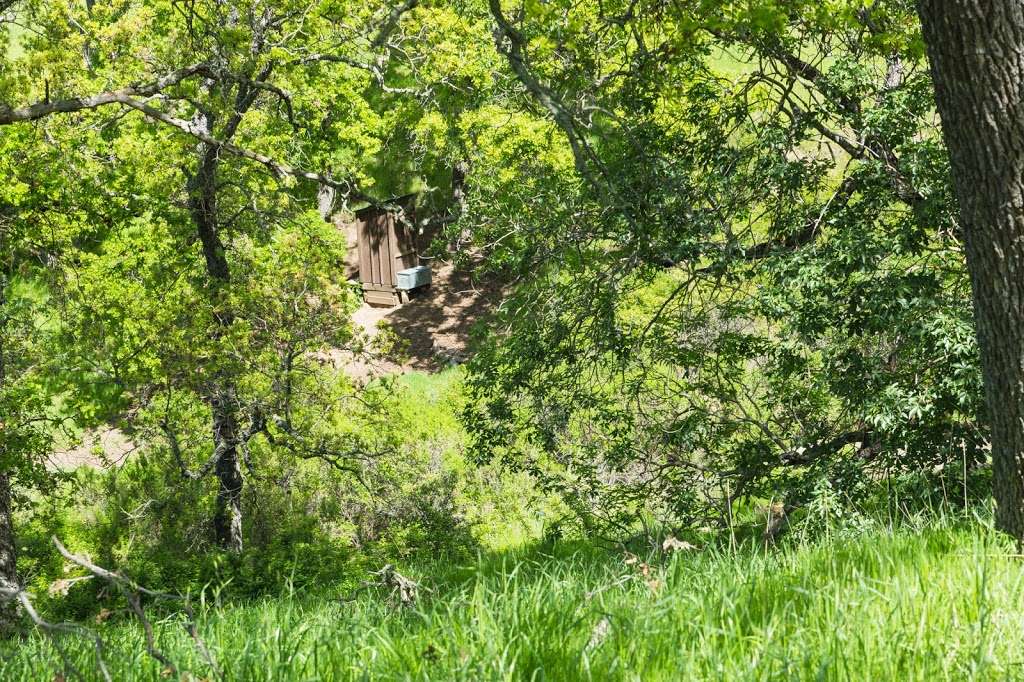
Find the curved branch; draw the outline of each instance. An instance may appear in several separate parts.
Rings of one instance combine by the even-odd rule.
[[[338,180],[328,175],[302,170],[277,161],[270,157],[217,138],[190,122],[170,115],[148,104],[140,99],[157,95],[165,89],[198,75],[213,77],[217,76],[215,69],[206,63],[199,63],[172,72],[148,84],[131,86],[86,97],[79,97],[47,102],[42,102],[14,109],[0,101],[0,125],[9,125],[39,120],[55,114],[68,113],[91,110],[110,105],[121,105],[141,112],[155,120],[175,128],[211,146],[236,156],[250,160],[264,166],[276,177],[290,176],[315,182],[337,189],[350,199],[381,206],[378,200],[357,190],[350,180]],[[287,100],[286,95],[274,86],[258,81],[246,81],[252,88],[273,91]]]
[[[279,162],[268,156],[217,138],[190,122],[170,115],[144,102],[131,97],[118,95],[115,102],[139,111],[160,122],[178,129],[208,145],[239,157],[253,161],[264,166],[277,178],[288,176],[314,181],[341,191],[349,198],[377,205],[381,202],[355,189],[349,180],[337,180],[328,175],[302,170]]]
[[[802,466],[811,464],[824,456],[836,453],[844,447],[858,443],[867,443],[872,433],[870,429],[865,428],[841,434],[829,440],[813,444],[807,447],[783,453],[780,457],[781,463],[791,466]]]
[[[65,649],[58,640],[58,634],[75,634],[92,639],[96,653],[96,666],[101,678],[106,682],[111,682],[112,678],[106,666],[104,655],[104,644],[102,638],[90,629],[83,626],[71,623],[53,623],[42,618],[35,608],[26,590],[18,586],[0,586],[0,602],[15,600],[21,607],[35,626],[49,638],[63,661],[65,670],[80,679],[88,679],[72,662]]]
[[[147,652],[150,656],[164,665],[174,674],[178,673],[177,667],[166,654],[156,648],[154,631],[142,608],[142,597],[148,597],[158,601],[169,601],[180,602],[186,616],[185,629],[193,640],[196,649],[218,678],[221,676],[214,658],[203,640],[199,635],[194,612],[188,598],[180,595],[155,591],[144,587],[126,577],[97,565],[84,556],[73,554],[55,536],[51,538],[58,551],[66,560],[77,565],[116,588],[126,599],[133,613],[143,627]]]
[[[72,113],[85,110],[90,110],[108,105],[122,103],[124,99],[132,97],[150,97],[193,76],[200,75],[213,76],[213,69],[206,63],[198,63],[172,72],[148,84],[130,86],[120,89],[85,97],[78,97],[54,101],[45,101],[14,109],[0,101],[0,125],[7,125],[38,120],[59,113]]]
[[[499,0],[489,0],[490,11],[496,23],[495,40],[497,50],[504,55],[517,77],[530,93],[551,115],[558,126],[562,129],[570,144],[577,172],[593,184],[597,185],[588,166],[584,144],[576,128],[574,117],[546,86],[541,83],[530,71],[525,63],[524,50],[527,41],[522,34],[513,27],[504,14]]]
[[[377,48],[382,47],[397,27],[403,15],[415,9],[419,4],[419,0],[407,0],[406,2],[393,8],[381,26],[377,35],[371,44],[372,47]]]
[[[257,435],[266,431],[267,421],[257,412],[253,417],[251,423],[236,439],[224,440],[217,445],[209,458],[195,471],[189,470],[185,462],[177,435],[165,419],[160,426],[164,433],[173,456],[180,470],[183,477],[189,480],[198,480],[206,476],[210,473],[226,452],[232,448],[240,445],[245,446]]]

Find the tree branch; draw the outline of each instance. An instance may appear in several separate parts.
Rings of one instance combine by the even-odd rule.
[[[803,466],[811,464],[826,455],[833,454],[848,445],[867,442],[871,435],[871,430],[865,428],[844,433],[829,440],[820,442],[804,448],[793,450],[783,453],[780,457],[782,464],[790,466]]]
[[[160,601],[171,601],[180,602],[187,618],[184,626],[195,644],[197,650],[218,677],[220,675],[214,659],[205,643],[199,635],[195,620],[195,614],[187,598],[179,595],[153,591],[117,573],[96,565],[87,558],[68,551],[55,535],[52,540],[58,551],[65,559],[77,565],[116,588],[126,599],[131,610],[143,627],[148,654],[171,670],[171,674],[178,674],[178,669],[166,654],[156,648],[153,628],[142,607],[142,597],[148,597]]]
[[[163,112],[140,99],[157,95],[163,90],[196,75],[216,77],[216,71],[205,62],[174,71],[151,83],[123,88],[86,97],[79,97],[49,102],[42,102],[15,109],[0,101],[0,125],[9,125],[37,120],[56,114],[91,110],[110,105],[121,105],[141,112],[155,120],[175,128],[211,146],[236,156],[250,160],[264,166],[276,177],[290,176],[316,182],[341,191],[347,198],[380,206],[382,202],[357,190],[351,181],[335,179],[329,175],[302,170],[277,161],[268,156],[216,138],[192,123]],[[245,81],[253,88],[278,90],[273,86],[256,81]]]
[[[247,445],[249,441],[257,435],[266,431],[267,422],[257,410],[247,428],[236,439],[223,441],[217,445],[209,458],[195,471],[189,470],[185,462],[177,435],[165,419],[160,425],[166,437],[173,456],[180,470],[183,477],[189,480],[198,480],[208,475],[227,451],[234,447]]]
[[[344,193],[348,198],[377,205],[381,202],[355,189],[349,180],[337,180],[328,175],[298,169],[279,162],[268,156],[216,138],[188,121],[170,115],[146,103],[127,96],[118,96],[115,101],[125,106],[135,109],[160,122],[178,129],[208,145],[217,148],[233,155],[253,161],[266,167],[277,178],[288,176],[309,180],[332,187]]]
[[[792,250],[808,244],[814,241],[820,233],[820,228],[829,210],[833,208],[841,209],[848,204],[856,189],[856,182],[854,178],[848,176],[840,185],[835,192],[825,204],[817,217],[812,220],[808,220],[800,231],[780,239],[758,243],[744,250],[743,257],[748,260],[755,260],[764,258],[784,250]]]
[[[526,66],[524,55],[525,38],[511,24],[503,13],[499,0],[489,0],[490,11],[496,23],[495,40],[497,50],[505,56],[510,66],[517,77],[530,93],[552,116],[556,124],[562,129],[570,144],[577,172],[597,187],[587,162],[587,156],[583,141],[577,131],[574,117],[552,92],[535,77]]]
[[[199,63],[172,72],[148,84],[136,85],[87,97],[78,97],[54,101],[46,101],[19,108],[12,108],[7,104],[0,101],[0,125],[7,125],[38,120],[57,113],[69,113],[94,109],[111,104],[124,103],[125,98],[138,97],[150,97],[193,76],[199,75],[214,76],[214,70],[206,63]]]
[[[417,7],[420,0],[407,0],[404,4],[398,5],[393,8],[383,23],[376,37],[370,45],[374,48],[381,48],[397,27],[403,15]]]
[[[73,664],[64,648],[58,641],[58,634],[77,634],[93,640],[96,653],[97,668],[104,682],[111,682],[112,678],[106,666],[103,654],[104,646],[102,638],[94,632],[86,627],[70,623],[52,623],[42,618],[36,610],[26,590],[17,586],[8,587],[0,586],[0,601],[16,600],[34,625],[48,637],[62,659],[66,671],[83,680],[88,679]]]

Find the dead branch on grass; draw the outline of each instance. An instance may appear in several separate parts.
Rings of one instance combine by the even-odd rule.
[[[73,581],[95,578],[102,580],[114,588],[126,599],[130,611],[140,623],[144,632],[147,653],[155,660],[162,664],[168,674],[182,677],[178,667],[164,652],[157,648],[154,629],[143,608],[143,601],[148,598],[156,602],[173,602],[179,604],[185,616],[184,628],[192,640],[195,648],[217,678],[223,678],[212,654],[198,632],[195,614],[188,597],[151,590],[120,574],[97,565],[88,558],[71,552],[54,536],[52,540],[58,551],[66,560],[89,572],[90,576],[77,579],[59,581],[61,588]],[[102,637],[90,628],[75,623],[52,623],[43,619],[35,608],[27,591],[21,587],[0,587],[0,601],[15,600],[38,630],[45,634],[62,659],[66,673],[80,679],[88,679],[74,665],[60,639],[60,635],[73,634],[90,639],[94,642],[98,671],[105,682],[113,682],[104,657],[104,645]]]

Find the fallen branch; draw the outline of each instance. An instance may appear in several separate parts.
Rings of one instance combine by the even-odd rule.
[[[378,571],[371,574],[380,578],[376,581],[364,581],[356,591],[347,599],[342,601],[353,601],[357,593],[363,590],[373,588],[381,588],[390,590],[388,597],[390,601],[394,602],[396,596],[401,606],[412,606],[418,598],[420,589],[430,592],[429,588],[425,588],[418,583],[398,572],[393,565],[388,564]]]
[[[142,602],[145,597],[160,601],[172,601],[180,603],[187,618],[184,626],[200,655],[218,678],[222,676],[211,653],[198,632],[194,610],[186,597],[150,590],[119,574],[97,565],[87,558],[70,552],[57,538],[53,536],[52,541],[61,555],[70,562],[86,570],[94,577],[105,581],[117,589],[126,599],[130,609],[143,627],[148,654],[163,665],[169,674],[180,676],[178,668],[168,656],[156,647],[154,630],[143,609]],[[97,668],[104,682],[113,682],[104,658],[104,644],[101,636],[89,628],[74,623],[51,623],[40,616],[26,590],[19,586],[0,586],[0,602],[15,600],[34,625],[48,637],[63,661],[65,672],[83,680],[90,679],[75,667],[57,636],[63,634],[73,634],[92,639],[95,647]],[[60,581],[62,586],[69,581]]]
[[[47,636],[62,660],[65,672],[83,680],[87,679],[73,664],[59,640],[57,635],[64,634],[75,634],[93,640],[97,659],[97,667],[103,680],[107,682],[113,682],[103,657],[103,640],[98,634],[83,626],[70,623],[52,623],[42,618],[35,609],[27,592],[21,587],[0,587],[0,601],[7,601],[14,600],[18,603],[35,626]]]
[[[415,602],[418,597],[420,585],[414,581],[402,575],[391,565],[387,565],[375,574],[381,576],[380,583],[384,588],[391,588],[391,597],[392,599],[397,595],[400,601],[403,606],[410,606]]]
[[[157,601],[170,601],[179,602],[187,618],[184,627],[192,639],[197,650],[217,677],[222,677],[213,657],[205,643],[199,635],[195,620],[195,614],[187,598],[179,595],[150,590],[117,573],[101,567],[82,556],[74,554],[67,550],[57,537],[51,539],[63,557],[113,586],[125,597],[131,610],[143,627],[149,655],[164,665],[173,674],[178,674],[177,666],[163,652],[156,648],[153,628],[142,607],[143,597],[149,597]]]

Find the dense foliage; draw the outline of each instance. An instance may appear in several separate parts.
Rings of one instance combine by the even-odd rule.
[[[520,171],[554,192],[517,205],[515,221],[504,218],[485,182],[478,192],[477,237],[493,258],[530,275],[503,314],[501,330],[474,362],[472,424],[482,458],[498,455],[543,477],[584,515],[627,530],[638,513],[653,513],[667,522],[697,525],[728,519],[730,503],[753,497],[799,507],[822,480],[856,498],[883,475],[932,467],[972,467],[985,460],[986,435],[966,273],[920,38],[909,2],[799,4],[750,10],[747,3],[679,3],[670,4],[530,5],[513,19],[492,3],[499,27],[498,43],[529,99],[521,106],[545,108],[575,159],[575,176],[542,156],[530,156]]]
[[[670,642],[693,642],[687,662],[696,677],[733,674],[758,657],[750,633],[765,637],[764,675],[808,674],[833,663],[794,650],[804,633],[779,605],[778,595],[822,569],[880,614],[905,596],[912,570],[852,537],[866,531],[881,537],[913,503],[974,510],[987,491],[990,445],[962,238],[919,25],[910,0],[433,1],[265,0],[0,0],[0,418],[0,597],[30,595],[45,615],[103,620],[133,603],[55,552],[51,536],[146,585],[212,600],[269,598],[283,589],[351,594],[367,587],[382,565],[450,567],[531,539],[559,552],[559,540],[628,543],[629,564],[581,553],[547,575],[535,564],[437,585],[448,601],[387,623],[382,598],[359,596],[343,636],[324,647],[339,680],[407,662],[417,675],[512,677],[521,670],[627,679],[621,660],[667,678],[683,663]],[[361,370],[403,353],[395,330],[366,330],[354,320],[362,291],[344,276],[349,245],[334,218],[367,206],[391,212],[432,242],[429,257],[467,269],[502,293],[500,303],[474,336],[468,368],[391,377]],[[854,632],[821,594],[798,603],[837,637],[861,638],[859,669],[880,676],[1005,671],[1009,638],[995,647],[983,630],[961,636],[957,617],[987,618],[991,598],[983,591],[927,606],[946,627],[917,641],[931,653],[947,636],[959,638],[947,657],[878,656],[888,627]],[[972,560],[946,560],[969,536],[945,527],[923,537],[884,535],[891,553],[913,553],[942,580],[985,581]],[[116,429],[133,445],[125,460],[65,471],[52,456],[96,429]],[[226,615],[220,657],[262,617],[295,623],[305,601],[246,607]],[[688,562],[686,553],[699,547],[769,547],[790,530],[795,559],[717,557]],[[252,661],[275,659],[283,674],[308,674],[298,662],[244,647],[234,664],[252,679],[272,674]],[[600,648],[588,603],[613,580]],[[673,635],[637,649],[618,621]],[[391,653],[371,660],[338,656],[379,636]],[[36,641],[0,666],[24,677]],[[533,649],[495,635],[507,625],[530,633]],[[697,594],[692,603],[660,601],[666,585]],[[134,648],[139,633],[118,622],[119,647]],[[844,552],[860,553],[871,577],[855,574]],[[406,214],[395,198],[416,193],[416,215]],[[310,613],[318,628],[339,614],[317,607]],[[1015,603],[1021,596],[1001,572],[999,590]],[[459,631],[451,643],[438,641],[440,623]],[[816,646],[837,655],[847,647],[834,638]],[[10,604],[0,611],[0,632],[13,620]]]

